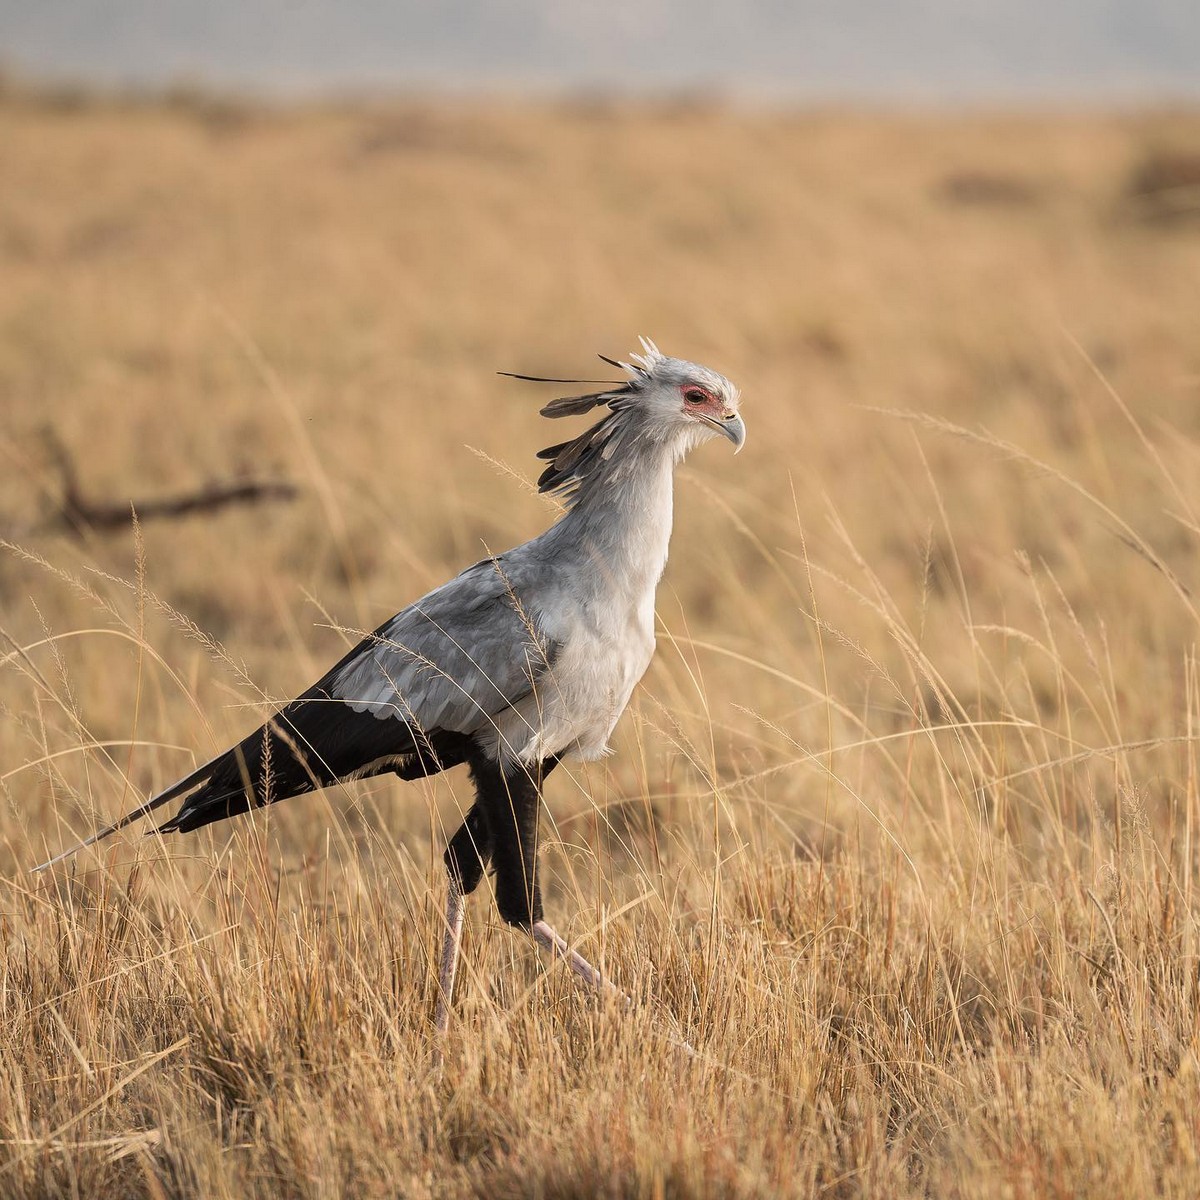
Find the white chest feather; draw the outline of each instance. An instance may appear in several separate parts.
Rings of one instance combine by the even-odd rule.
[[[559,630],[563,635],[550,672],[540,681],[537,690],[507,717],[502,732],[513,756],[530,763],[555,755],[569,754],[584,759],[594,759],[606,753],[608,739],[654,654],[653,592],[648,601],[623,610],[603,612],[581,612],[572,630]]]

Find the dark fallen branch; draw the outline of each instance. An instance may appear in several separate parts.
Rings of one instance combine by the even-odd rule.
[[[76,492],[64,497],[62,511],[57,515],[57,523],[79,534],[94,531],[129,528],[134,511],[139,521],[180,517],[199,512],[209,512],[234,504],[293,499],[299,493],[295,486],[285,481],[250,480],[211,483],[193,492],[160,499],[132,500],[124,504],[105,504],[86,501]]]
[[[61,494],[56,511],[49,513],[38,525],[37,529],[64,531],[80,537],[90,532],[128,529],[135,511],[140,522],[159,519],[175,519],[198,513],[212,512],[232,505],[293,500],[300,490],[289,481],[248,478],[211,482],[193,491],[160,498],[131,499],[119,502],[100,502],[86,498],[81,491],[74,462],[66,448],[52,430],[46,432],[46,444],[61,476]]]

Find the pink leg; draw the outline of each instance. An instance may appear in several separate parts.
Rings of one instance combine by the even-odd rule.
[[[531,932],[536,944],[550,951],[553,958],[564,958],[573,972],[592,988],[603,994],[607,994],[619,999],[627,1006],[631,1006],[632,1002],[629,997],[602,976],[599,971],[576,951],[570,948],[557,932],[543,919],[534,923]]]
[[[451,875],[449,882],[446,911],[445,928],[439,975],[439,993],[435,1019],[435,1030],[440,1039],[448,1030],[453,989],[465,916],[465,898],[456,879]]]
[[[557,932],[545,920],[540,920],[533,925],[531,932],[536,944],[550,951],[553,958],[564,958],[573,972],[589,986],[599,992],[620,1000],[627,1010],[633,1007],[632,999],[601,975],[599,971],[577,952],[571,949]],[[696,1052],[688,1042],[672,1032],[665,1031],[670,1042],[685,1053],[689,1058],[696,1058]]]

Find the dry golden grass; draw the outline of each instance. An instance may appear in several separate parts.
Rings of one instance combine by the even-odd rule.
[[[1194,153],[1200,118],[759,116],[685,108],[422,106],[270,113],[182,96],[172,105],[54,104],[15,95],[0,106],[0,519],[18,544],[0,559],[0,1195],[25,1196],[1194,1196],[1200,1189],[1197,924],[1200,535],[1200,230],[1177,203],[1166,220],[1122,193],[1149,156]],[[604,764],[559,771],[549,783],[548,913],[640,1003],[628,1019],[584,994],[475,898],[445,1069],[432,1070],[431,1022],[442,887],[440,849],[470,793],[458,774],[421,787],[374,780],[170,842],[124,837],[46,878],[27,868],[245,732],[266,703],[308,685],[345,642],[466,563],[537,532],[553,513],[524,486],[551,431],[534,414],[546,391],[494,377],[494,369],[576,373],[592,350],[623,354],[641,332],[741,383],[751,442],[740,459],[709,445],[680,473],[674,554],[660,593],[660,652]],[[49,422],[72,451],[91,495],[150,497],[249,470],[298,480],[303,500],[83,541],[32,531],[58,484],[40,432]]]

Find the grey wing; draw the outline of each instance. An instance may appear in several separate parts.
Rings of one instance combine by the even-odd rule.
[[[56,862],[190,791],[176,816],[161,827],[163,831],[189,831],[236,814],[345,779],[393,770],[407,779],[463,761],[449,735],[473,735],[493,730],[502,712],[531,693],[549,668],[556,647],[522,611],[518,575],[531,585],[534,567],[503,558],[481,562],[397,615],[348,653],[326,676],[243,741],[51,862]]]
[[[519,568],[501,558],[484,560],[408,607],[363,642],[317,686],[358,712],[369,712],[381,719],[395,718],[422,732],[443,731],[470,734],[494,728],[496,717],[533,691],[539,677],[547,671],[555,648],[520,603]]]

